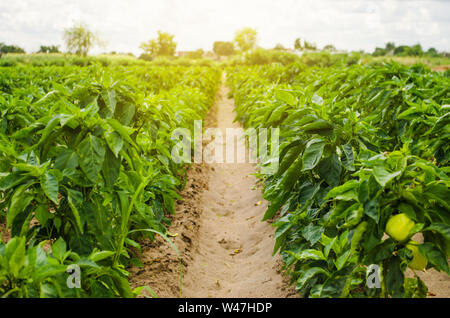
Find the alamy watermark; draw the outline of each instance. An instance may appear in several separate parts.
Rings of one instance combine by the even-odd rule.
[[[79,265],[75,264],[71,264],[67,267],[66,272],[70,274],[69,275],[66,281],[66,284],[68,288],[81,288],[81,270]]]
[[[191,136],[191,131],[186,128],[177,128],[172,132],[171,139],[176,143],[172,149],[171,154],[171,159],[176,163],[191,163],[193,158],[194,163],[260,163],[262,168],[262,173],[273,173],[277,171],[279,163],[279,128],[258,128],[260,129],[249,128],[245,130],[241,128],[226,128],[225,133],[225,137],[222,130],[218,128],[206,128],[203,134],[202,120],[194,120],[193,136]],[[192,156],[192,141],[194,146],[194,152]],[[206,147],[202,146],[206,141]]]
[[[366,273],[366,286],[369,288],[381,288],[381,284],[380,269],[379,265],[373,264],[372,264],[368,266]]]

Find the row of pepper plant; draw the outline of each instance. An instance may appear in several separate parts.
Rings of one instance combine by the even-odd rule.
[[[450,274],[448,259],[450,255],[450,166],[450,78],[448,73],[433,72],[423,65],[405,66],[394,63],[384,63],[380,65],[336,65],[329,67],[307,67],[299,62],[288,66],[268,65],[255,67],[243,66],[227,69],[228,84],[235,99],[237,118],[246,128],[280,127],[279,168],[275,173],[259,174],[264,182],[264,197],[270,204],[264,216],[264,220],[275,218],[275,252],[280,251],[285,266],[302,297],[427,297],[427,287],[417,273],[431,268]],[[367,287],[368,276],[379,281],[378,285]]]
[[[4,297],[135,297],[144,287],[131,290],[126,265],[140,263],[135,252],[140,249],[138,238],[167,234],[166,228],[170,223],[169,214],[174,213],[174,201],[180,198],[177,192],[183,187],[186,167],[169,159],[172,145],[171,132],[177,127],[193,128],[193,120],[203,119],[213,102],[220,78],[220,69],[207,67],[103,66],[94,65],[88,67],[66,66],[30,67],[0,67],[0,223],[4,224],[3,231],[10,236],[9,242],[0,243],[0,295]],[[81,288],[70,288],[67,283],[67,267],[74,264],[81,268]]]

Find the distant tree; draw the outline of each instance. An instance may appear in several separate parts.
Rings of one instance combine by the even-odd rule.
[[[285,50],[285,48],[282,44],[278,43],[274,48],[274,50]]]
[[[317,50],[317,48],[316,44],[315,44],[311,42],[307,42],[305,39],[304,44],[304,48],[308,50],[313,50],[313,51]]]
[[[216,41],[213,45],[213,49],[214,53],[218,56],[229,56],[234,54],[234,46],[233,42],[220,41]]]
[[[425,54],[429,56],[436,57],[440,55],[436,49],[432,47],[430,47],[426,52]]]
[[[158,37],[147,42],[143,42],[139,47],[145,52],[143,53],[152,57],[161,56],[173,56],[176,51],[177,43],[173,40],[175,36],[165,32],[158,31]]]
[[[194,59],[198,59],[202,58],[204,54],[204,50],[202,49],[198,49],[198,50],[187,52],[186,57],[187,58]]]
[[[47,46],[41,45],[39,51],[38,49],[37,53],[60,53],[59,46],[55,45]]]
[[[371,54],[374,56],[382,56],[386,55],[386,50],[384,48],[376,47],[373,53]]]
[[[143,53],[137,58],[147,61],[152,61],[154,58],[155,57],[150,55],[150,54]]]
[[[401,45],[397,47],[396,47],[394,51],[394,55],[409,55],[410,48],[408,48],[410,47],[405,45]]]
[[[395,43],[393,42],[387,42],[385,46],[385,48],[386,52],[393,51],[395,48]]]
[[[236,32],[234,40],[239,48],[243,51],[246,51],[255,47],[257,40],[257,31],[254,29],[247,27],[242,29],[241,29]]]
[[[0,54],[13,53],[25,53],[25,50],[22,48],[15,45],[7,45],[3,43],[0,43]]]
[[[78,23],[73,26],[64,30],[64,33],[63,37],[69,52],[74,53],[78,55],[86,56],[91,48],[96,44],[102,44],[98,36],[88,29],[86,25],[82,23]]]
[[[294,49],[297,50],[302,50],[303,48],[301,43],[301,39],[300,38],[296,38],[294,44]]]
[[[423,52],[422,48],[420,44],[415,44],[417,45],[413,45],[410,49],[410,54],[413,56],[419,56],[423,55]]]
[[[325,51],[335,52],[336,50],[335,46],[330,44],[326,45],[325,45],[323,49]]]

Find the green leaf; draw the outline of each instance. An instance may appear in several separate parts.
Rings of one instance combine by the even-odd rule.
[[[291,105],[295,105],[296,100],[294,96],[294,95],[287,91],[283,90],[277,90],[275,95],[276,99],[278,99],[284,101],[286,104]]]
[[[335,154],[333,154],[333,155],[322,160],[320,162],[318,165],[318,172],[321,178],[322,177],[330,186],[334,187],[338,185],[339,183],[341,172],[341,164],[339,160],[339,157]]]
[[[107,187],[112,188],[115,182],[119,176],[121,165],[121,160],[120,160],[114,156],[110,149],[107,149],[104,162],[103,164],[102,173]]]
[[[301,130],[309,134],[315,134],[326,135],[330,134],[333,130],[333,125],[326,121],[322,119],[318,119],[313,122],[309,123],[308,123],[300,127]]]
[[[320,106],[323,104],[323,98],[316,93],[315,92],[311,100],[312,102]]]
[[[53,216],[52,215],[49,211],[49,207],[45,204],[40,204],[35,211],[35,216],[36,218],[42,226],[45,226],[48,220],[49,219]]]
[[[418,245],[420,253],[421,253],[427,258],[429,262],[433,264],[438,270],[443,271],[450,275],[450,271],[448,263],[447,258],[443,252],[434,244],[429,242],[425,242],[425,243]]]
[[[446,240],[450,241],[450,226],[446,225],[448,224],[440,223],[434,223],[429,226],[426,228],[422,230],[425,231],[435,231],[441,234]]]
[[[402,172],[401,170],[390,173],[382,166],[375,166],[372,171],[373,175],[379,184],[383,187],[385,187],[388,182],[401,174]]]
[[[116,103],[116,94],[114,90],[112,89],[104,89],[101,94],[102,97],[110,113],[110,115],[113,115],[115,111]]]
[[[66,169],[74,169],[79,166],[78,165],[78,156],[76,152],[71,149],[65,149],[59,153],[55,160],[54,168],[63,171]]]
[[[351,253],[351,250],[347,250],[347,251],[340,255],[339,256],[334,262],[337,269],[337,270],[341,270],[343,268],[347,261]]]
[[[92,253],[88,258],[94,262],[96,262],[101,261],[110,257],[114,255],[116,253],[112,251],[100,251],[98,252]]]
[[[133,133],[134,129],[123,125],[120,122],[113,118],[109,118],[111,119],[107,119],[107,122],[110,126],[112,128],[126,141],[130,144],[137,148],[137,146],[131,138],[130,135]]]
[[[5,256],[8,261],[9,269],[14,278],[18,278],[20,272],[25,263],[26,259],[25,241],[25,237],[13,237],[8,243],[5,248]]]
[[[301,152],[304,148],[304,144],[297,141],[294,141],[283,149],[281,154],[280,155],[280,164],[278,169],[274,177],[277,178],[283,174],[294,162],[299,156]]]
[[[98,174],[101,170],[105,155],[105,149],[100,139],[90,134],[79,144],[78,151],[80,162],[80,166],[84,173],[85,173],[89,180],[95,183],[97,182]]]
[[[20,172],[14,172],[8,174],[4,176],[0,176],[0,191],[4,191],[8,190],[30,178],[27,176],[22,176],[24,175]]]
[[[83,233],[83,232],[80,215],[79,210],[83,203],[83,197],[82,193],[76,190],[71,189],[67,189],[68,195],[68,202],[74,216],[75,220],[76,223],[81,233]]]
[[[62,263],[64,261],[65,255],[67,251],[67,245],[63,238],[61,237],[60,237],[53,243],[52,248],[52,252],[53,256],[57,259]]]
[[[354,163],[354,153],[351,144],[346,144],[341,147],[342,153],[342,157],[341,161],[343,166],[349,171],[353,171],[355,170]]]
[[[118,156],[118,155],[123,146],[123,142],[122,138],[117,132],[113,131],[114,132],[105,132],[105,134],[104,135],[109,148],[113,153],[117,158]]]
[[[54,176],[52,174],[47,171],[41,177],[40,183],[42,188],[49,199],[53,201],[56,204],[58,204],[58,182]]]
[[[358,247],[362,239],[364,234],[367,229],[367,222],[365,221],[363,222],[361,222],[354,231],[351,240],[351,253],[354,253]]]
[[[334,198],[338,200],[350,201],[352,200],[359,201],[358,190],[359,186],[359,182],[355,180],[352,179],[343,184],[343,185],[336,187],[329,191],[325,199]]]
[[[446,183],[437,181],[438,182],[433,182],[429,184],[427,184],[424,190],[424,195],[429,197],[429,198],[437,200],[440,204],[448,210],[450,211],[450,204],[448,198],[450,198],[450,190],[447,184]]]
[[[379,221],[380,213],[379,215],[380,210],[379,203],[377,199],[372,199],[365,204],[364,209],[365,214],[372,218],[377,224]]]
[[[297,282],[296,289],[299,290],[303,289],[305,286],[314,276],[322,274],[326,276],[327,278],[330,274],[324,269],[319,267],[311,267],[313,268],[309,268],[306,270],[302,271],[300,276],[297,280]]]
[[[411,219],[417,221],[417,217],[414,208],[410,204],[404,203],[403,202],[399,204],[398,209],[400,212],[404,213]]]
[[[321,226],[317,226],[312,223],[310,223],[305,227],[303,228],[302,233],[303,237],[307,240],[313,245],[320,240],[321,237],[323,232],[324,232],[324,228]]]
[[[30,204],[34,197],[29,193],[27,191],[30,184],[25,184],[18,187],[11,198],[10,204],[9,208],[7,212],[7,229],[12,224],[16,216],[20,213]]]
[[[403,297],[404,293],[404,276],[403,271],[401,267],[401,261],[400,257],[393,257],[388,260],[385,276],[386,282],[386,287],[390,295],[395,298],[399,298]]]
[[[298,253],[294,253],[290,251],[286,251],[290,254],[299,260],[326,260],[325,256],[324,256],[322,251],[317,250],[313,249],[307,249]]]
[[[309,141],[303,154],[302,161],[303,159],[303,164],[302,171],[313,169],[318,163],[319,162],[323,152],[324,147],[326,143],[323,139],[314,139],[310,141]]]

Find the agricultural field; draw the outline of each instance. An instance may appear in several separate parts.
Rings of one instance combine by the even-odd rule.
[[[186,234],[179,224],[198,221],[213,232],[219,228],[253,227],[254,218],[275,222],[262,229],[256,246],[263,245],[264,255],[256,258],[243,252],[240,266],[237,254],[249,247],[244,238],[233,245],[233,238],[222,239],[219,245],[234,246],[226,264],[241,267],[250,259],[257,264],[281,255],[285,279],[279,274],[254,269],[263,277],[272,276],[276,283],[268,287],[268,294],[255,294],[251,285],[246,292],[250,295],[286,297],[296,293],[303,297],[425,297],[436,294],[428,290],[424,269],[449,274],[449,141],[450,79],[447,73],[434,72],[424,65],[405,66],[397,63],[356,64],[350,58],[330,60],[319,55],[288,64],[192,66],[120,65],[95,63],[89,66],[19,65],[0,68],[0,156],[1,226],[3,243],[0,248],[0,293],[6,297],[92,297],[179,296],[202,296],[192,285],[199,281],[194,253],[176,235],[201,240],[197,245],[207,253],[211,246],[202,246],[202,233],[202,226]],[[185,188],[193,187],[189,165],[171,161],[172,131],[178,127],[194,128],[193,122],[208,117],[222,129],[241,124],[245,129],[279,127],[279,167],[275,172],[265,173],[249,164],[228,167],[215,163],[211,171],[203,164],[193,164],[203,169],[201,199],[197,200],[186,194]],[[172,292],[160,288],[161,281],[144,279],[153,270],[145,262],[146,255],[167,254],[172,252]],[[200,221],[209,217],[206,206],[222,200],[214,209],[231,209],[239,225],[221,220]],[[367,269],[372,263],[380,267],[381,288],[365,289]],[[70,288],[66,283],[68,266],[76,264],[82,271],[81,288]],[[247,189],[235,180],[255,175],[244,185],[249,188],[260,183],[263,197],[242,195]],[[206,215],[186,215],[181,219],[175,213],[186,201]],[[240,202],[250,214],[239,220],[234,201]],[[184,253],[195,261],[181,266]],[[448,281],[438,296],[448,296]],[[279,292],[280,284],[287,286],[290,292]],[[179,281],[184,268],[186,287]],[[229,281],[230,291],[239,288]],[[274,238],[263,236],[274,231]],[[159,247],[150,242],[160,239]],[[223,264],[207,264],[220,268]]]
[[[140,290],[130,290],[125,266],[136,257],[129,248],[139,248],[137,237],[152,237],[156,234],[166,237],[167,214],[174,213],[174,200],[178,199],[177,189],[182,186],[184,167],[169,160],[171,145],[170,133],[174,127],[182,126],[189,127],[194,120],[203,118],[212,104],[220,77],[220,70],[210,68],[108,67],[96,66],[82,68],[69,66],[0,68],[0,101],[1,115],[0,178],[2,235],[10,238],[0,248],[0,293],[6,297],[129,297]],[[66,270],[68,264],[79,265],[84,274],[82,288],[71,289],[66,286]]]
[[[42,298],[52,298],[51,308],[68,298],[77,303],[93,302],[101,310],[129,302],[133,312],[141,305],[147,315],[161,308],[165,314],[188,313],[204,316],[225,313],[304,313],[306,304],[319,308],[347,312],[362,300],[388,305],[396,298],[405,303],[401,312],[436,298],[450,298],[450,28],[450,1],[432,0],[422,1],[302,0],[278,2],[266,0],[192,1],[135,0],[131,6],[122,1],[93,0],[39,1],[21,0],[0,3],[0,297],[2,306],[12,304],[16,310],[48,305]],[[114,298],[104,307],[103,298]]]
[[[264,181],[264,198],[271,202],[263,219],[275,218],[275,252],[280,251],[285,264],[296,283],[296,289],[305,296],[314,297],[426,297],[427,287],[419,276],[404,278],[407,266],[417,271],[433,268],[449,274],[448,258],[449,254],[449,149],[450,81],[448,76],[433,72],[422,66],[408,67],[393,63],[378,67],[355,65],[305,69],[302,65],[285,67],[269,66],[228,70],[233,75],[228,78],[236,103],[237,119],[246,127],[280,126],[280,167],[275,173],[261,176]],[[381,289],[365,290],[366,267],[378,263],[382,270]]]

